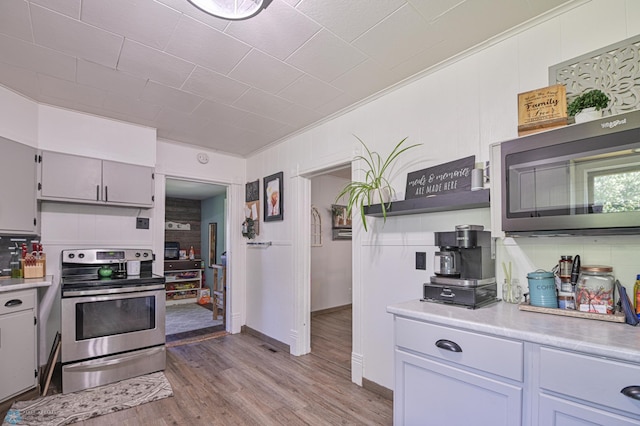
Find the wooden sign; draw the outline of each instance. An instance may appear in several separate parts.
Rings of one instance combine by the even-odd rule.
[[[518,132],[520,136],[554,127],[563,126],[567,124],[566,88],[563,84],[559,84],[518,94]]]
[[[414,172],[408,173],[405,199],[421,198],[440,194],[466,191],[470,191],[471,187],[471,171],[475,165],[475,155],[457,160]]]

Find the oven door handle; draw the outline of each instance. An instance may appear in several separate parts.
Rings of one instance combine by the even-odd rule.
[[[149,357],[165,350],[165,344],[151,350],[146,351],[143,353],[136,353],[129,355],[120,355],[107,357],[107,359],[98,359],[71,365],[64,366],[67,372],[79,372],[93,370],[102,370],[106,366],[116,365],[135,360],[141,357]]]
[[[126,287],[114,288],[100,289],[84,290],[80,289],[76,290],[63,290],[63,297],[86,296],[109,295],[117,294],[132,293],[156,290],[165,289],[165,284],[153,284],[155,285],[138,286]]]

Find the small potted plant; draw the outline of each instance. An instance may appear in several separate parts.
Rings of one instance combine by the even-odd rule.
[[[366,155],[359,155],[354,158],[357,160],[361,160],[363,164],[364,177],[364,181],[353,181],[348,183],[342,190],[336,198],[336,204],[343,196],[347,196],[347,216],[350,217],[354,208],[359,209],[365,231],[368,231],[365,216],[364,207],[373,204],[380,203],[384,220],[386,221],[387,210],[390,206],[390,201],[391,197],[395,192],[384,173],[402,153],[421,144],[416,144],[402,147],[407,138],[402,139],[393,149],[389,155],[383,159],[381,155],[375,151],[371,151],[363,141],[356,136],[358,140],[364,147]]]
[[[610,99],[605,93],[598,89],[594,89],[583,93],[573,100],[567,107],[567,112],[569,116],[575,116],[576,123],[579,123],[596,119],[602,116],[602,110],[607,107]]]

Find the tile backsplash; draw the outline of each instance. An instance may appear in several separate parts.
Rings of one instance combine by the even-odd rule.
[[[36,236],[10,236],[4,235],[0,237],[0,277],[11,276],[10,264],[11,254],[15,251],[16,243],[19,248],[22,243],[26,243],[29,251],[31,251],[31,244],[40,242],[40,237]]]

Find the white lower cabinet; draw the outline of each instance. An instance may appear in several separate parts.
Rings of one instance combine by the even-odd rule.
[[[12,397],[37,386],[37,362],[36,325],[35,321],[36,313],[36,289],[24,290],[4,293],[0,293],[0,402]]]
[[[394,425],[460,425],[471,424],[501,426],[522,425],[523,403],[523,343],[402,318],[396,318],[395,382],[394,395]]]
[[[470,424],[500,426],[521,425],[523,387],[484,376],[480,373],[454,367],[419,356],[409,354],[402,351],[396,351],[396,386],[393,400],[403,402],[394,405],[394,425],[461,425]]]
[[[640,365],[634,363],[512,338],[449,327],[441,323],[435,323],[395,316],[395,354],[394,425],[490,425],[585,426],[589,425],[614,426],[640,425]],[[508,336],[512,334],[507,326],[502,331]],[[581,349],[588,352],[588,345],[582,345]]]
[[[540,361],[534,364],[534,376],[538,380],[537,398],[538,396],[537,425],[570,425],[640,425],[640,366],[614,360],[554,348],[534,346],[535,356]]]

